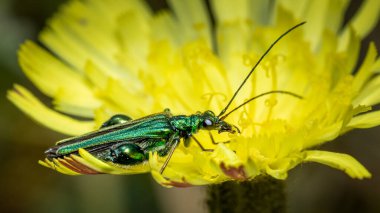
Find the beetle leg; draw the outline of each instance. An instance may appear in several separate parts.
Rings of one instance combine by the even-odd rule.
[[[169,108],[165,108],[164,111],[164,112],[168,117],[172,117],[173,116]]]
[[[189,146],[191,139],[190,137],[191,135],[189,137],[185,137],[184,140],[184,146],[187,147]]]
[[[158,152],[159,156],[162,157],[167,156],[169,152],[172,148],[173,144],[175,141],[176,140],[180,141],[179,140],[181,139],[177,136],[179,135],[173,134],[167,141],[165,144],[165,147],[159,151]]]
[[[173,135],[169,140],[167,147],[170,148],[168,151],[167,157],[165,161],[160,170],[160,174],[164,174],[163,173],[171,158],[171,157],[179,143],[180,139],[175,135]],[[166,146],[165,149],[166,151]]]
[[[228,141],[221,142],[217,142],[215,141],[213,136],[211,132],[209,130],[209,135],[211,140],[214,145],[216,145],[220,143],[230,143],[229,139]]]
[[[202,151],[206,151],[211,152],[215,150],[213,149],[208,149],[204,148],[200,142],[197,140],[199,139],[197,139],[193,136],[191,136],[192,138],[198,145],[202,150]]]
[[[120,114],[117,114],[113,116],[108,120],[101,125],[100,129],[111,126],[124,123],[125,123],[129,121],[133,119],[132,118],[128,116]]]

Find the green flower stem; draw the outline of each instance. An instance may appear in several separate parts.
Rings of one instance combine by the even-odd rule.
[[[207,203],[210,213],[259,213],[286,212],[286,202],[284,188],[285,186],[284,181],[278,180],[268,176],[260,176],[251,181],[239,182],[231,181],[216,185],[212,185],[208,187],[208,194]]]

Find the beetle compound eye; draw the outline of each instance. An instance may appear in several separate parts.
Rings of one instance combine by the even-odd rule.
[[[213,124],[213,122],[209,119],[205,119],[204,122],[204,126],[212,126]]]
[[[145,160],[145,155],[142,149],[138,146],[134,144],[124,144],[112,149],[110,154],[111,156],[112,162],[126,165],[130,165],[134,164],[139,163]]]

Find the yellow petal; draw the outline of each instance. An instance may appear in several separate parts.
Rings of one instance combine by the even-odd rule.
[[[263,1],[257,0],[259,1],[251,1],[247,2],[251,5],[249,5],[250,12],[247,14],[251,16],[252,22],[259,24],[257,25],[263,25],[271,23],[273,14],[273,6],[272,6],[270,1]]]
[[[344,29],[342,34],[341,35],[341,41],[339,49],[344,51],[349,43],[348,40],[352,31],[361,39],[365,37],[375,26],[378,21],[379,16],[380,12],[380,1],[376,0],[367,0],[362,2],[362,4],[359,10],[355,15],[349,22]]]
[[[215,0],[211,1],[213,12],[215,16],[219,23],[231,22],[240,20],[243,21],[249,20],[251,15],[250,14],[250,4],[248,0],[239,0],[235,1],[223,0]]]
[[[322,34],[324,33],[326,22],[328,22],[327,17],[327,12],[329,9],[329,0],[319,0],[315,1],[311,1],[311,3],[307,8],[305,12],[304,20],[308,22],[304,29],[306,39],[310,42],[311,46],[311,49],[316,50],[316,49],[319,45],[322,38]]]
[[[356,75],[353,83],[353,90],[357,93],[361,90],[363,86],[371,76],[373,74],[372,71],[373,64],[375,63],[377,56],[377,51],[374,43],[372,42],[371,42],[365,58]]]
[[[304,158],[303,154],[299,152],[294,152],[292,153],[287,155],[287,156],[280,158],[274,158],[267,161],[265,167],[264,165],[263,169],[267,175],[268,174],[277,179],[286,179],[288,176],[288,172],[293,168],[302,162]]]
[[[295,4],[293,0],[278,0],[280,1],[276,1],[277,7],[281,7],[286,10],[291,11],[291,14],[294,14],[295,17],[301,19],[303,19],[303,17],[302,17],[305,13],[305,11],[309,6],[312,1],[300,1]]]
[[[355,99],[354,101],[354,105],[367,105],[369,106],[378,104],[380,101],[380,76],[375,76],[365,85],[363,89],[360,93]]]
[[[25,73],[43,93],[55,99],[54,103],[58,109],[67,113],[71,113],[79,116],[92,117],[93,113],[93,109],[100,105],[100,101],[92,93],[91,87],[83,77],[83,76],[53,56],[45,50],[34,43],[29,41],[28,41],[22,45],[19,52],[19,62]],[[73,108],[78,110],[69,110]]]
[[[380,1],[376,0],[367,0],[362,2],[362,4],[358,11],[349,23],[348,25],[351,25],[355,30],[361,38],[363,38],[368,35],[368,33],[372,31],[378,21],[380,13]]]
[[[378,126],[380,123],[380,111],[373,111],[375,112],[370,112],[363,114],[361,114],[352,118],[350,122],[348,123],[347,128],[370,128],[376,126]]]
[[[211,37],[211,32],[209,16],[208,16],[204,2],[205,1],[197,0],[187,1],[169,0],[168,3],[172,7],[179,22],[177,26],[177,30],[181,31],[182,41],[196,39],[200,38],[205,41],[208,47],[211,48],[212,44]]]
[[[111,77],[120,79],[121,82],[127,84],[130,88],[138,87],[139,83],[133,73],[129,72],[127,67],[120,66],[115,53],[120,46],[115,35],[115,23],[115,18],[122,15],[119,13],[126,12],[121,8],[117,9],[111,14],[101,11],[94,10],[89,7],[85,6],[83,2],[73,1],[64,7],[62,12],[57,14],[56,17],[49,22],[49,28],[46,28],[40,35],[40,39],[45,46],[56,54],[60,58],[75,69],[83,73],[83,69],[88,61],[96,62],[96,65],[106,72]],[[142,1],[133,1],[136,3],[131,5],[141,4]],[[107,3],[107,7],[116,5],[112,3]],[[102,19],[98,18],[102,15]],[[111,21],[114,25],[110,25]],[[96,29],[96,33],[92,31]],[[104,2],[100,4],[106,4]]]
[[[361,41],[360,37],[357,34],[352,28],[349,28],[349,29],[346,34],[345,34],[339,38],[339,43],[337,49],[337,53],[343,58],[344,62],[342,65],[342,70],[347,74],[353,73],[357,70],[355,70],[359,57]]]
[[[50,159],[45,159],[45,161],[41,161],[41,160],[38,162],[39,164],[48,168],[50,168],[57,171],[58,172],[69,175],[80,175],[80,173],[78,173],[66,167],[58,161],[57,160],[53,161],[48,160]]]
[[[329,166],[343,171],[348,175],[353,178],[363,179],[364,178],[369,178],[372,176],[371,175],[364,166],[351,156],[346,154],[330,152],[326,151],[320,151],[314,150],[316,151],[305,151],[306,156],[304,160],[306,162],[316,162],[327,165]]]
[[[80,156],[81,157],[73,155],[74,158],[83,164],[86,165],[91,168],[102,173],[117,174],[133,174],[144,173],[150,170],[149,166],[145,163],[134,165],[122,167],[108,163],[102,161],[98,159],[85,150],[83,149],[79,149],[78,151]]]
[[[72,118],[68,116],[61,114],[50,109],[44,105],[26,89],[19,85],[15,85],[13,90],[8,91],[7,98],[12,102],[25,113],[41,124],[49,127],[54,130],[65,134],[72,135],[76,135],[83,134],[90,131],[94,129],[93,122],[87,121],[79,121]]]
[[[373,68],[374,72],[375,73],[379,73],[380,71],[380,58],[378,58],[374,64]]]

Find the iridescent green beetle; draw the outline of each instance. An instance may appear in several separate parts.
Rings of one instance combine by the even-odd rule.
[[[49,160],[60,158],[77,153],[80,148],[84,149],[103,161],[126,166],[142,164],[149,159],[149,153],[153,152],[157,152],[159,156],[163,157],[167,156],[166,160],[160,170],[161,175],[182,138],[186,147],[192,138],[203,151],[213,151],[204,148],[200,142],[193,136],[200,130],[216,130],[220,133],[224,132],[228,132],[233,134],[240,131],[237,127],[224,121],[225,118],[233,112],[252,101],[260,97],[274,93],[287,94],[301,99],[302,97],[291,92],[279,90],[271,91],[263,93],[248,100],[226,113],[233,100],[256,68],[277,42],[290,32],[305,23],[305,21],[291,28],[276,39],[261,57],[240,85],[224,109],[217,115],[209,110],[188,116],[184,115],[172,115],[169,109],[164,110],[164,112],[150,115],[134,120],[127,116],[123,115],[115,115],[105,122],[99,130],[80,136],[66,139],[59,142],[45,152]],[[215,142],[211,136],[211,141]]]

